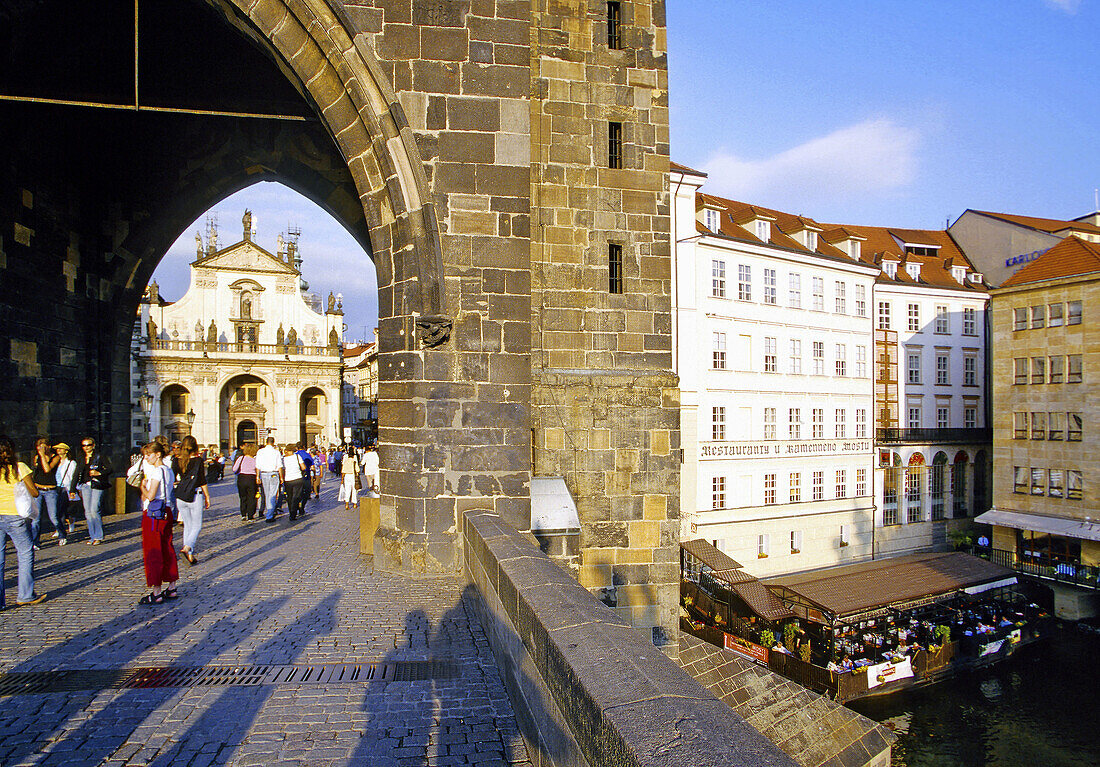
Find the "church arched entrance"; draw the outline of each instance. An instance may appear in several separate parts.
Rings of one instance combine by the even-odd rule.
[[[306,447],[316,444],[321,444],[326,431],[325,424],[334,421],[329,414],[327,398],[322,390],[317,387],[308,387],[299,397],[299,440]],[[336,429],[332,428],[331,432],[336,433]]]
[[[242,446],[249,443],[258,444],[258,428],[256,422],[250,419],[244,419],[237,424],[235,446]]]
[[[274,397],[264,380],[254,375],[245,374],[232,377],[222,388],[219,399],[219,410],[221,414],[220,432],[222,441],[235,440],[234,447],[249,441],[261,444],[269,433],[269,411],[274,407]],[[247,435],[251,435],[251,439],[241,439]]]

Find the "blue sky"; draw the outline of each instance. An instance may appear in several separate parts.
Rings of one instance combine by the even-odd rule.
[[[1057,218],[1080,216],[1094,209],[1094,190],[1100,183],[1096,83],[1100,81],[1100,3],[1095,0],[1000,0],[996,2],[838,2],[813,4],[783,0],[716,2],[667,2],[672,159],[711,174],[706,190],[829,222],[939,229],[970,207]]]
[[[711,174],[705,190],[827,222],[939,229],[969,208],[1060,218],[1074,218],[1094,210],[1094,189],[1100,185],[1100,109],[1095,91],[1100,79],[1100,0],[1037,0],[807,3],[785,0],[667,0],[672,159]],[[370,338],[377,317],[376,275],[361,248],[341,226],[319,208],[282,185],[262,182],[216,204],[224,244],[237,240],[242,209],[249,206],[258,218],[258,242],[269,249],[288,224],[300,226],[305,278],[317,292],[343,291],[349,339]],[[167,299],[175,300],[185,292],[199,219],[174,245],[155,274]]]

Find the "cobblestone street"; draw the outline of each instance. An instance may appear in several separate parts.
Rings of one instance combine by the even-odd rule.
[[[211,487],[213,499],[195,552],[200,562],[192,568],[181,558],[180,598],[160,606],[136,606],[145,589],[140,546],[140,514],[106,516],[106,543],[89,547],[83,521],[65,548],[44,532],[36,561],[37,592],[49,594],[41,605],[7,609],[0,614],[0,671],[44,672],[145,667],[251,667],[268,665],[389,664],[432,659],[446,661],[458,674],[422,681],[394,681],[376,678],[348,683],[297,683],[106,689],[10,694],[0,690],[0,764],[5,765],[308,765],[494,765],[530,764],[491,652],[469,603],[478,598],[459,578],[408,578],[372,571],[370,558],[358,555],[357,514],[336,503],[336,482],[326,482],[320,500],[310,500],[307,516],[290,524],[284,511],[274,524],[241,521],[232,477]],[[10,603],[15,594],[15,555],[9,551],[5,575]]]

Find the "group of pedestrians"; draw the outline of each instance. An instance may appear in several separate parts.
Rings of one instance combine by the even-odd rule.
[[[52,537],[65,546],[76,529],[77,511],[81,506],[88,526],[88,545],[100,545],[104,539],[101,513],[104,493],[109,487],[113,469],[109,460],[98,448],[93,438],[86,437],[80,441],[81,451],[77,457],[70,457],[71,447],[65,442],[52,443],[42,436],[35,441],[32,467],[18,460],[14,443],[8,436],[0,436],[0,609],[6,605],[2,573],[5,562],[6,540],[11,538],[18,561],[18,594],[16,605],[38,604],[47,595],[35,591],[34,572],[35,552],[41,549],[40,540],[44,518],[53,526]]]

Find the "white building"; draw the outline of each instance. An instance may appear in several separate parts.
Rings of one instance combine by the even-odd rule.
[[[274,255],[254,242],[251,213],[244,212],[242,241],[219,250],[216,229],[211,229],[205,242],[196,234],[197,251],[188,291],[177,302],[166,302],[153,282],[140,305],[140,323],[136,328],[135,400],[147,407],[136,442],[161,433],[173,440],[191,432],[202,445],[217,444],[224,448],[246,442],[261,442],[268,434],[283,442],[321,443],[339,441],[342,358],[340,344],[344,315],[334,296],[329,296],[327,312],[306,302],[295,233],[287,242],[281,236]]]
[[[986,309],[989,298],[984,281],[946,231],[849,226],[845,229],[864,237],[866,255],[882,269],[875,286],[876,438],[877,450],[875,554],[896,554],[945,547],[953,520],[969,518],[989,508],[991,439],[987,410]]]
[[[879,269],[862,259],[862,238],[803,218],[700,193],[706,174],[673,164],[671,181],[674,197],[671,238],[676,245],[674,276],[674,364],[681,381],[683,466],[681,499],[683,538],[709,539],[753,574],[763,576],[818,568],[871,557],[875,515],[872,476],[874,464],[873,288]]]
[[[377,342],[360,342],[344,346],[343,411],[344,435],[362,445],[373,444],[377,442],[378,410],[378,351]]]

